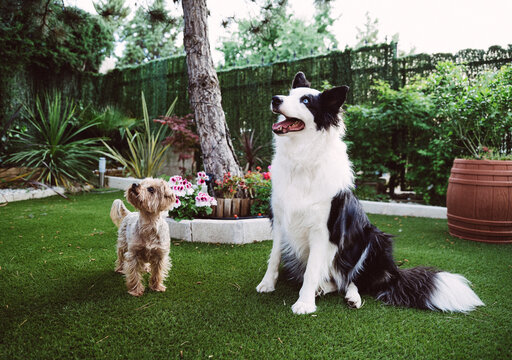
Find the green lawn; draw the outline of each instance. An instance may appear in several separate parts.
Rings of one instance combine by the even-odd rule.
[[[293,315],[290,308],[298,296],[298,288],[280,279],[274,294],[259,294],[254,290],[264,274],[272,242],[239,246],[174,242],[170,250],[173,263],[165,293],[148,292],[139,299],[127,294],[122,276],[114,272],[116,229],[109,219],[110,203],[122,193],[72,195],[69,201],[58,197],[12,203],[0,209],[0,359],[114,358],[159,359],[199,358],[228,359],[301,359],[318,358],[341,359],[512,359],[512,246],[481,244],[456,239],[448,236],[446,221],[416,218],[369,216],[382,230],[396,234],[395,258],[406,266],[427,265],[462,274],[472,281],[476,292],[487,305],[467,315],[424,311],[386,306],[366,296],[364,306],[358,310],[348,309],[341,296],[332,294],[317,300],[317,314],[302,316]]]

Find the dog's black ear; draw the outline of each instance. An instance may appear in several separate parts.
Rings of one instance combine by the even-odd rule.
[[[307,87],[309,88],[311,84],[306,78],[304,73],[302,72],[298,72],[295,76],[295,77],[292,84],[292,89],[294,89],[300,87]]]
[[[346,100],[348,91],[349,91],[349,86],[342,86],[340,87],[335,87],[331,89],[323,91],[320,95],[320,102],[321,108],[327,109],[328,111],[333,113],[337,113],[343,104]]]

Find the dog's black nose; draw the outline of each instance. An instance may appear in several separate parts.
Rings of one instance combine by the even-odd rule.
[[[279,105],[281,105],[283,101],[279,96],[274,96],[272,97],[272,101],[271,103],[273,108],[275,109],[279,107]]]
[[[135,189],[139,187],[139,184],[137,183],[133,183],[131,187],[133,189]]]

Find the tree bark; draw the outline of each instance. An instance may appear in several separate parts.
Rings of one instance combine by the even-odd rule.
[[[191,106],[194,111],[202,153],[203,160],[206,172],[214,174],[217,179],[221,179],[225,173],[229,172],[233,175],[241,175],[241,169],[235,154],[221,103],[221,93],[218,78],[212,60],[207,29],[207,11],[206,0],[182,0],[182,4],[184,16],[184,45],[186,52],[186,57],[188,73],[188,90]]]

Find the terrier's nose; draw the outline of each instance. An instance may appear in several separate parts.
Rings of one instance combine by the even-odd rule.
[[[279,105],[281,105],[283,101],[279,96],[274,96],[272,97],[272,101],[271,103],[273,108],[275,109],[279,107]]]
[[[135,189],[139,187],[139,184],[137,183],[133,183],[131,187],[133,189]]]

